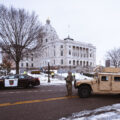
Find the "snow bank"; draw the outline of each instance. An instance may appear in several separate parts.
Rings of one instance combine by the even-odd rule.
[[[58,78],[60,77],[56,78],[51,78],[50,76],[50,83],[48,83],[48,75],[43,73],[39,74],[32,74],[28,73],[28,75],[35,77],[38,77],[40,80],[41,85],[58,85],[65,84],[66,83],[64,79],[66,77],[67,77],[68,74],[67,73],[59,74],[58,75],[57,73],[55,74],[59,76],[63,78]],[[92,79],[92,78],[82,75],[78,73],[75,73],[75,76],[76,80],[90,79]]]
[[[75,78],[76,80],[80,80],[83,79],[81,80],[89,79],[90,80],[94,78],[88,77],[79,73],[73,73],[75,74]],[[60,75],[63,77],[67,77],[68,73],[62,73],[64,74],[57,74]]]
[[[78,113],[73,113],[71,117],[66,118],[64,117],[58,120],[120,120],[120,104],[112,104],[114,105],[102,107],[94,110],[88,110],[82,111]]]

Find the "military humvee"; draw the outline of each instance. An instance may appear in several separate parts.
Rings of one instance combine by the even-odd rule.
[[[85,98],[90,96],[92,94],[90,93],[102,94],[111,93],[109,94],[113,94],[117,93],[116,94],[120,93],[120,68],[104,68],[102,72],[98,72],[98,73],[94,75],[94,78],[90,80],[88,79],[81,80],[77,80],[77,82],[75,79],[74,86],[74,87],[78,89],[78,93],[80,97]]]

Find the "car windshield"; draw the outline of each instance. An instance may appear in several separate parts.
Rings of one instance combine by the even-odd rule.
[[[26,77],[23,75],[19,75],[19,78],[24,79]]]
[[[8,79],[14,79],[16,77],[13,75],[9,76],[6,76],[3,78]]]
[[[19,75],[19,78],[23,79],[26,78],[33,78],[31,76],[27,75]]]
[[[5,79],[13,79],[18,78],[22,79],[27,78],[34,78],[32,76],[26,75],[12,75],[8,76],[4,76]]]

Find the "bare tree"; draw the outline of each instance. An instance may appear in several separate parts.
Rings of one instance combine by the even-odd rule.
[[[4,52],[10,55],[10,56],[14,61],[16,65],[16,72],[18,75],[19,71],[19,63],[22,58],[28,53],[36,51],[36,50],[42,46],[42,38],[44,34],[43,32],[43,28],[34,12],[31,14],[30,14],[23,9],[16,9],[12,7],[9,9],[2,5],[0,7],[0,39],[2,44],[2,48]]]
[[[7,70],[7,74],[10,73],[12,66],[12,61],[9,56],[10,55],[7,55],[3,57],[3,63],[1,64],[2,68]]]
[[[111,65],[116,67],[120,67],[120,48],[115,48],[107,52],[107,59],[109,59],[111,63]]]

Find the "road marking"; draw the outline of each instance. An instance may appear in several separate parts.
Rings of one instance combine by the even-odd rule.
[[[20,93],[26,93],[37,92],[35,93],[40,92],[46,92],[46,90],[39,90],[41,91],[36,90],[32,91],[32,90],[28,91],[17,91],[5,92],[0,93],[1,94],[13,94],[17,93],[15,94]],[[47,90],[49,92],[54,91],[52,90]]]
[[[21,101],[13,103],[4,103],[0,104],[0,107],[11,106],[24,104],[33,103],[47,102],[50,101],[61,100],[74,98],[78,98],[78,96],[72,96],[68,97],[63,97],[51,98],[45,99],[33,100],[25,101]]]
[[[41,92],[39,91],[17,91],[13,92],[6,92],[0,93],[1,94],[14,94],[17,93],[15,94],[20,93],[26,93],[37,92]]]

